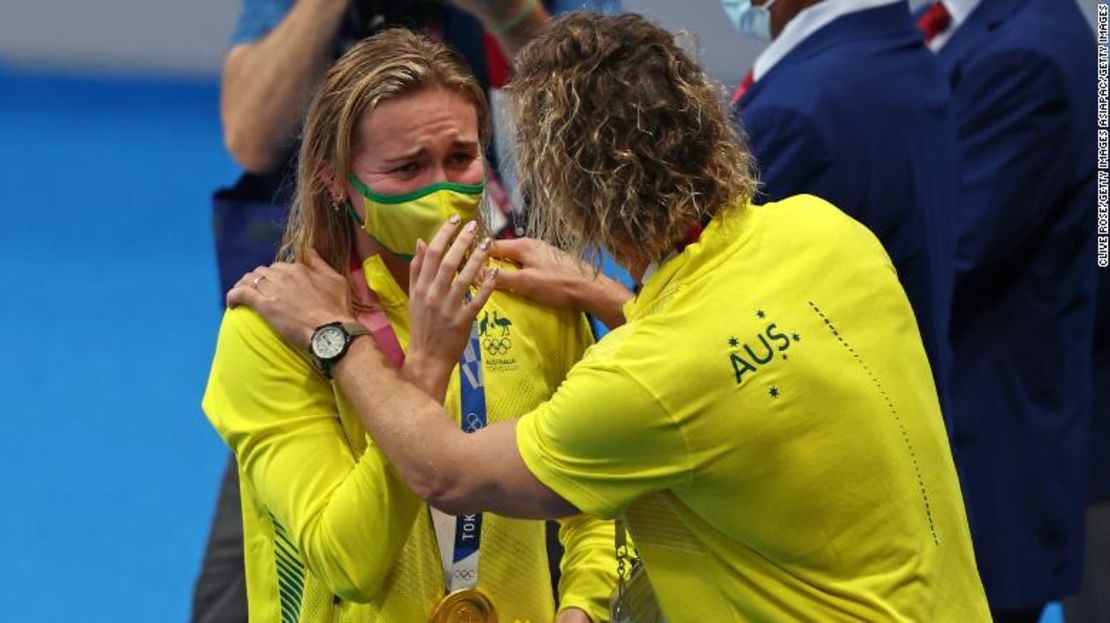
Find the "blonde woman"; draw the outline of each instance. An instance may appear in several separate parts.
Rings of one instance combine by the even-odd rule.
[[[324,264],[336,274],[351,323],[328,326],[319,332],[311,353],[291,346],[261,317],[247,307],[230,308],[224,318],[203,406],[212,424],[235,453],[241,475],[249,610],[251,622],[410,622],[461,620],[541,623],[556,620],[556,598],[551,593],[542,521],[523,521],[463,512],[453,516],[433,511],[410,490],[367,433],[331,374],[351,345],[371,341],[390,354],[392,367],[434,396],[458,425],[469,432],[531,409],[549,397],[592,339],[581,314],[553,311],[511,296],[490,293],[489,280],[468,306],[470,347],[447,375],[433,376],[423,371],[444,369],[445,362],[421,356],[430,350],[410,336],[410,260],[446,221],[461,226],[472,243],[479,237],[478,212],[485,174],[483,152],[489,133],[489,115],[483,93],[458,56],[439,44],[405,30],[390,30],[357,44],[330,69],[308,113],[299,161],[298,189],[282,248],[286,260]],[[604,621],[615,577],[612,524],[579,516],[562,520],[560,535],[565,547],[558,598],[560,623]],[[292,264],[280,264],[254,272],[245,285],[263,296]]]

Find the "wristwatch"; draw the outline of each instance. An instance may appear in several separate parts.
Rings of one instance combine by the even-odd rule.
[[[316,328],[310,340],[310,351],[318,368],[326,378],[331,379],[333,366],[346,354],[352,341],[356,338],[363,335],[369,335],[370,331],[363,325],[356,323],[331,322]]]

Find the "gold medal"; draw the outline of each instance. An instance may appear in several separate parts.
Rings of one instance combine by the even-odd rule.
[[[489,598],[477,589],[462,589],[450,593],[442,598],[434,608],[428,623],[497,623],[498,619],[493,605]]]

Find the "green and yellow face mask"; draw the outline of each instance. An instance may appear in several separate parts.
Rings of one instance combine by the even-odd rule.
[[[415,253],[416,239],[430,242],[443,224],[454,214],[458,214],[464,223],[476,218],[485,186],[484,182],[470,185],[447,182],[439,182],[405,194],[387,195],[375,193],[353,175],[348,175],[349,182],[362,194],[366,217],[365,222],[349,203],[345,203],[348,212],[363,230],[393,254],[410,259]]]

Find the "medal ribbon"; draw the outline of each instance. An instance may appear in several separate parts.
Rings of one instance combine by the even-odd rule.
[[[429,507],[435,530],[448,592],[475,587],[477,583],[479,551],[482,522],[482,513],[455,517]],[[472,327],[470,337],[459,363],[461,403],[461,426],[464,432],[471,433],[486,427],[488,419],[484,388],[484,375],[482,370],[479,328],[476,320]],[[404,354],[398,339],[376,297],[367,285],[364,271],[353,254],[350,261],[350,280],[359,299],[370,310],[358,314],[358,321],[369,329],[376,344],[395,368],[400,368],[404,360]]]
[[[448,593],[463,589],[474,588],[477,584],[480,540],[482,525],[482,514],[451,516],[429,507],[435,526]],[[459,368],[461,403],[461,429],[467,433],[473,433],[487,426],[488,419],[484,388],[484,376],[481,363],[479,329],[476,322],[472,327],[468,343],[460,359]]]

